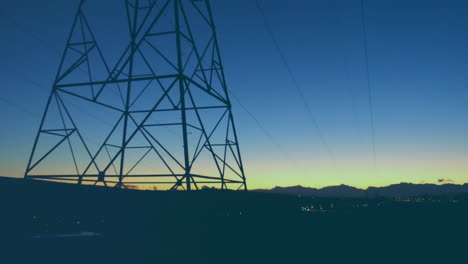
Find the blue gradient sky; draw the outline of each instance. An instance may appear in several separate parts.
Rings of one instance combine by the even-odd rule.
[[[398,182],[433,183],[440,179],[450,179],[457,183],[468,182],[468,15],[468,2],[460,0],[369,0],[366,4],[370,77],[374,105],[377,165],[373,164],[360,0],[319,0],[263,1],[264,10],[281,47],[310,105],[334,155],[333,161],[320,139],[266,30],[253,0],[223,1],[212,0],[228,83],[236,98],[257,118],[273,138],[274,143],[237,101],[233,100],[240,142],[250,187],[263,188],[276,186],[299,185],[318,187],[337,184],[347,184],[360,187],[385,185]],[[20,177],[23,173],[32,144],[77,4],[74,0],[19,0],[3,3],[0,12],[0,30],[2,37],[0,44],[0,75],[2,79],[0,100],[2,125],[0,129],[0,175]],[[127,40],[122,0],[89,1],[88,17],[108,59],[120,52]]]

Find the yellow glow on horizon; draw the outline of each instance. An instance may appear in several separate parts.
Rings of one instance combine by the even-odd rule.
[[[289,162],[285,159],[271,160],[267,157],[263,159],[245,160],[245,170],[249,189],[273,188],[277,186],[283,187],[300,185],[306,187],[320,188],[330,186],[343,184],[360,188],[366,188],[370,186],[385,186],[402,182],[417,183],[432,183],[437,184],[439,179],[449,179],[449,183],[461,184],[468,183],[468,158],[441,155],[437,158],[420,155],[411,157],[397,156],[380,156],[375,169],[367,156],[357,156],[338,159],[334,164],[322,157],[302,157],[302,159],[296,159],[294,163]],[[4,168],[0,175],[22,178],[23,174],[22,162],[14,165]],[[169,189],[170,185],[157,185],[158,190]],[[154,185],[143,185],[138,188],[152,190]]]

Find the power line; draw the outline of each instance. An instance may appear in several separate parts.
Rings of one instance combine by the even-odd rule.
[[[272,41],[274,46],[280,57],[289,75],[294,87],[295,87],[300,98],[308,114],[310,120],[312,124],[316,130],[319,138],[329,155],[333,163],[335,163],[335,159],[334,154],[326,139],[320,126],[319,125],[311,108],[298,81],[293,72],[288,61],[281,48],[270,25],[263,9],[261,5],[259,0],[254,1],[258,10],[261,15],[265,27],[268,34]]]
[[[279,141],[274,138],[273,136],[265,127],[260,121],[245,105],[241,103],[240,99],[234,94],[232,90],[228,88],[228,90],[231,96],[244,111],[253,119],[255,123],[263,134],[269,140],[272,145],[276,147],[281,154],[287,158],[292,162],[295,163],[295,162],[291,157],[290,155],[279,142]],[[173,20],[169,19],[170,24],[175,24]],[[206,62],[203,57],[202,60],[205,64]],[[214,6],[212,3],[212,8],[214,8]]]
[[[377,164],[377,158],[375,142],[375,131],[373,103],[373,95],[371,86],[369,66],[368,46],[367,35],[366,19],[365,8],[365,0],[361,0],[361,13],[363,32],[364,51],[365,61],[365,66],[367,82],[368,99],[369,107],[370,122],[371,130],[371,139],[374,168]]]
[[[356,95],[352,87],[353,86],[348,84],[352,81],[350,70],[350,67],[349,58],[347,50],[344,50],[343,57],[343,69],[345,82],[349,85],[345,85],[346,89],[347,92],[350,99],[350,106],[351,110],[350,114],[352,115],[353,123],[353,128],[355,129],[356,133],[361,135],[362,134],[358,125],[358,113],[357,106]],[[338,21],[343,30],[347,30],[343,27],[346,27],[347,23],[349,22],[345,16],[340,16],[340,19],[336,21]],[[342,47],[346,46],[347,40],[343,39],[342,43],[343,43]]]
[[[23,112],[29,116],[30,118],[37,119],[37,115],[32,112],[25,107],[24,107],[12,102],[4,97],[0,97],[0,101],[1,101],[11,106],[12,107],[22,111]],[[90,140],[92,143],[97,144],[98,144],[97,142]],[[29,80],[32,84],[36,85],[38,85],[33,82]],[[100,120],[98,120],[102,122],[104,121]],[[43,88],[45,87],[40,87]]]
[[[2,96],[0,96],[0,101],[1,101],[10,106],[16,108],[29,115],[32,117],[37,118],[36,116],[33,112],[22,106],[12,102],[8,99]]]
[[[229,88],[229,92],[232,98],[234,98],[238,105],[252,118],[263,133],[270,141],[284,156],[290,160],[290,161],[295,162],[290,156],[288,152],[284,149],[280,142],[276,140],[273,136],[263,125],[255,115],[244,106],[236,95]]]
[[[34,33],[28,30],[22,25],[18,23],[14,19],[12,16],[7,13],[3,12],[2,13],[2,17],[4,18],[19,31],[35,40],[39,43],[45,48],[50,49],[50,51],[56,53],[51,47],[48,43]],[[59,55],[58,53],[55,55]]]
[[[50,50],[48,51],[53,53],[55,49],[50,46],[46,41],[35,34],[34,33],[15,21],[11,16],[7,15],[4,17],[8,16],[9,17],[8,22],[9,22],[19,31],[20,31],[26,35],[29,36],[33,39],[42,44],[43,48]],[[28,76],[23,76],[25,80],[29,81],[32,84],[37,87],[41,89],[48,89],[32,79],[27,77]],[[107,125],[108,126],[112,126],[111,124],[107,122],[88,112],[88,115],[100,122]],[[82,112],[86,112],[86,110],[79,106],[75,104],[69,102],[69,103]],[[11,105],[16,107],[16,105],[4,98],[0,98],[2,100],[10,104]],[[21,109],[25,112],[29,112],[30,115],[32,113],[31,112],[24,109]],[[80,69],[83,73],[83,69],[79,68],[79,71]]]
[[[250,111],[248,109],[245,105],[242,104],[238,97],[236,97],[234,93],[230,90],[231,95],[236,101],[241,108],[254,120],[256,125],[257,125],[264,135],[270,142],[274,146],[278,149],[278,151],[291,161],[294,162],[287,151],[284,148],[274,137],[263,125],[258,118],[256,118],[254,114]],[[11,16],[8,21],[20,31],[21,31],[43,45],[44,47],[51,51],[53,50],[49,44],[41,38],[31,32],[21,25],[16,22]],[[89,113],[88,115],[99,121],[100,121],[106,125],[110,126],[110,124],[99,118]],[[41,88],[45,88],[44,87],[31,79],[27,78],[27,80],[36,86]],[[18,107],[12,103],[5,99],[0,97],[0,100],[4,101],[13,106]],[[79,107],[75,104],[71,104],[83,112],[84,110]],[[32,114],[30,111],[26,111],[31,115]],[[96,142],[92,142],[96,144]]]

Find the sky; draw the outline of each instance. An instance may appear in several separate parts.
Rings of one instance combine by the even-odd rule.
[[[468,2],[460,0],[369,0],[365,2],[369,75],[366,71],[366,58],[360,0],[321,0],[261,1],[266,20],[287,63],[286,66],[253,0],[223,1],[212,0],[213,11],[228,84],[232,94],[233,109],[249,188],[299,185],[315,187],[343,184],[359,187],[380,186],[401,182],[434,183],[443,178],[447,182],[468,183],[468,27]],[[43,110],[53,82],[78,1],[49,0],[45,1],[20,0],[4,2],[0,11],[0,30],[4,39],[0,42],[0,75],[2,79],[0,99],[0,175],[19,177],[23,175]],[[123,9],[113,0],[88,1],[88,18],[107,56],[120,52],[126,43],[128,33],[122,29],[125,21]],[[371,86],[375,139],[375,163],[373,154],[368,82]],[[318,126],[314,125],[297,89],[295,81],[302,91]]]

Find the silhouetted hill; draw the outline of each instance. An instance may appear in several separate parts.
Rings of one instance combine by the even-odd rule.
[[[306,187],[300,186],[284,187],[276,187],[270,190],[265,189],[259,190],[252,190],[258,192],[272,193],[279,194],[296,195],[316,197],[347,197],[351,198],[364,197],[366,192],[363,190],[345,185],[333,186],[326,187],[319,189]]]
[[[429,195],[430,196],[450,196],[463,194],[468,193],[468,184],[459,185],[453,184],[435,185],[437,184],[421,184],[403,183],[382,187],[369,187],[367,190],[369,196],[374,197],[409,197]]]
[[[88,263],[136,264],[156,263],[173,264],[247,263],[368,263],[382,262],[382,255],[387,261],[383,263],[462,263],[466,245],[460,238],[468,237],[468,196],[396,200],[392,199],[360,199],[367,191],[343,185],[317,189],[298,186],[287,188],[276,188],[268,193],[254,192],[207,190],[186,192],[122,190],[111,188],[36,181],[0,177],[0,203],[1,207],[0,228],[0,263]],[[398,184],[382,188],[369,188],[369,192],[378,190],[383,194],[399,194],[436,192],[440,194],[459,192],[464,185],[433,186],[429,185]],[[345,196],[358,198],[339,199],[310,197],[311,193],[317,196]],[[284,195],[299,193],[303,195]]]
[[[307,197],[330,198],[368,198],[383,197],[387,198],[404,197],[429,196],[454,196],[462,194],[468,194],[468,182],[462,185],[452,184],[441,184],[443,185],[429,184],[400,183],[382,187],[370,187],[366,189],[361,189],[346,185],[330,186],[318,189],[316,188],[304,187],[300,185],[288,187],[276,187],[272,189],[257,189],[252,191],[256,193],[285,194],[283,195],[299,195]],[[26,186],[23,179],[4,177],[0,177],[0,183],[21,187],[42,185],[51,186],[62,186],[62,188],[74,190],[77,186],[69,184],[51,182],[29,181]],[[119,191],[110,189],[105,187],[92,187],[91,189],[108,189],[112,192]],[[82,186],[81,188],[90,189],[91,186]]]
[[[300,186],[284,187],[276,187],[270,190],[266,189],[252,190],[258,192],[293,195],[297,195],[313,197],[334,198],[349,198],[382,197],[390,198],[399,197],[411,197],[428,195],[431,196],[453,196],[468,193],[468,184],[459,185],[453,184],[445,184],[441,185],[431,184],[423,184],[401,183],[383,187],[370,187],[365,190],[345,185],[333,186],[326,187],[319,189]]]

